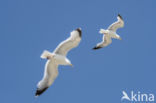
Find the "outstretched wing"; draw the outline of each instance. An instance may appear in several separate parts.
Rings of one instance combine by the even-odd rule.
[[[109,30],[116,32],[116,31],[118,28],[122,28],[124,26],[124,22],[121,16],[120,15],[119,13],[117,18],[118,20],[117,21],[109,26],[108,29]]]
[[[48,87],[53,84],[54,81],[58,75],[58,66],[55,62],[54,64],[54,61],[50,61],[48,60],[45,66],[45,69],[43,79],[40,81],[39,82],[37,86],[37,88],[35,96],[38,96],[42,94],[45,90],[47,90]]]
[[[70,37],[68,38],[64,41],[60,43],[54,51],[54,53],[59,54],[65,56],[67,55],[68,51],[69,51],[73,48],[77,47],[81,40],[81,34],[82,36],[81,31],[81,29],[79,28],[71,32]]]
[[[99,49],[108,45],[112,42],[111,38],[105,34],[103,36],[103,41],[99,43],[93,48],[94,50]]]
[[[93,49],[95,49],[93,50],[99,49],[103,47],[103,42],[98,43]]]

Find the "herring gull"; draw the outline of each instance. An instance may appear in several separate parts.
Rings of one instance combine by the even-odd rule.
[[[45,90],[52,85],[58,75],[58,66],[61,65],[68,65],[72,66],[71,62],[66,56],[69,51],[73,48],[77,47],[79,44],[81,40],[81,29],[79,28],[77,29],[72,31],[69,38],[68,38],[59,44],[56,49],[55,49],[53,53],[50,52],[46,50],[41,54],[41,58],[43,59],[47,59],[46,65],[45,66],[44,75],[41,81],[39,81],[38,85],[37,83],[37,88],[35,96],[38,96],[42,94]]]
[[[119,13],[117,17],[118,20],[109,26],[107,30],[101,29],[100,29],[99,33],[102,34],[103,34],[103,38],[102,42],[99,43],[93,48],[94,50],[102,48],[107,46],[112,43],[112,38],[118,39],[121,40],[121,37],[116,33],[117,29],[124,27],[124,23],[123,19]]]

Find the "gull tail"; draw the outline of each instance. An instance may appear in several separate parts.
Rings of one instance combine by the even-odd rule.
[[[42,60],[43,59],[47,59],[50,58],[52,54],[48,51],[46,50],[45,49],[41,55]]]
[[[109,32],[108,31],[103,29],[100,29],[99,33],[101,34],[105,34]]]

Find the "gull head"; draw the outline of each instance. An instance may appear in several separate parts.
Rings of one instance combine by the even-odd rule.
[[[54,58],[55,58],[55,54],[52,54],[46,57],[48,58],[46,59],[50,60]]]
[[[73,65],[69,59],[67,58],[65,59],[66,65],[68,65],[72,67],[73,67]]]
[[[74,67],[73,64],[68,64],[72,67]]]
[[[123,40],[122,39],[120,36],[119,40]]]

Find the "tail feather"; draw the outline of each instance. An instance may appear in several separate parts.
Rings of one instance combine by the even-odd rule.
[[[99,33],[103,34],[108,33],[107,30],[101,29],[100,29]]]
[[[49,51],[45,50],[44,51],[41,55],[42,60],[43,59],[46,59],[50,57],[52,55]]]

